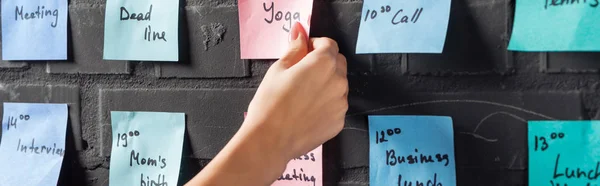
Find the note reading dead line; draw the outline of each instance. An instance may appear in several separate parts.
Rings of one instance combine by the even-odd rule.
[[[65,153],[65,142],[67,126],[68,109],[66,104],[41,104],[19,103],[4,103],[4,108],[2,122],[2,138],[0,146],[0,185],[16,185],[39,186],[56,185]]]
[[[356,49],[356,53],[360,54],[373,53],[441,53],[443,49],[447,30],[450,11],[451,0],[438,0],[434,1],[428,0],[402,1],[390,0],[364,0]]]
[[[515,11],[514,25],[511,38],[508,49],[519,51],[600,51],[600,34],[595,33],[600,29],[598,22],[600,19],[600,0],[516,0]]]
[[[67,0],[1,0],[2,22],[2,60],[67,60]]]
[[[111,60],[128,60],[151,61],[179,61],[178,39],[179,1],[151,0],[137,0],[133,1],[123,0],[108,0],[106,4],[106,9],[104,51],[104,59]]]
[[[110,166],[109,183],[110,186],[129,186],[133,185],[144,186],[173,186],[178,185],[178,180],[182,151],[185,126],[185,113],[145,112],[127,112],[111,111],[112,139],[112,149]]]
[[[600,121],[529,121],[528,125],[529,173],[529,185],[572,186],[600,186]]]
[[[241,59],[276,59],[281,57],[288,48],[289,38],[289,33],[295,22],[301,22],[308,35],[311,14],[312,10],[313,0],[239,0],[238,3],[239,10]]]
[[[433,116],[369,116],[370,166],[370,185],[399,185],[403,186],[416,185],[439,186],[456,186],[456,180],[453,130],[452,125],[452,121],[450,117]]]

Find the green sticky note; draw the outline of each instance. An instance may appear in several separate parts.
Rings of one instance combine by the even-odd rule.
[[[112,147],[109,177],[109,186],[130,186],[135,185],[146,186],[159,185],[166,186],[177,185],[180,167],[185,127],[185,113],[147,112],[123,112],[113,111],[111,114],[112,136]]]
[[[600,18],[600,13],[599,0],[516,0],[516,6],[513,31],[508,49],[520,51],[600,51],[600,36],[597,32],[600,28],[598,21]]]
[[[109,60],[161,61],[178,61],[179,56],[178,43],[179,0],[174,0],[170,1],[164,0],[107,0],[106,5],[105,25],[104,48],[104,59]]]
[[[529,173],[529,185],[576,186],[584,186],[589,185],[594,186],[600,184],[600,121],[530,121],[528,124]]]

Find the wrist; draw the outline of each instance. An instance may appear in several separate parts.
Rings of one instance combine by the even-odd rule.
[[[235,153],[243,154],[244,157],[252,167],[261,168],[256,170],[265,173],[266,179],[273,181],[279,177],[284,170],[291,157],[286,147],[284,140],[282,140],[280,136],[281,134],[275,131],[270,130],[260,123],[256,123],[248,120],[244,122],[244,123],[238,132],[237,132],[232,140],[237,140],[233,146]]]

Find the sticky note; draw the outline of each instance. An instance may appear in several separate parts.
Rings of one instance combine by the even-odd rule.
[[[67,17],[68,13],[67,6],[67,0],[1,0],[2,22],[2,60],[67,60]]]
[[[287,165],[285,170],[282,174],[271,186],[323,186],[322,173],[322,146],[319,147],[299,157],[292,159]]]
[[[107,0],[106,5],[104,47],[104,59],[109,60],[126,60],[149,61],[179,61],[178,37],[179,9],[179,0],[170,1],[162,0]]]
[[[109,186],[120,186],[143,185],[147,186],[158,185],[178,185],[178,180],[184,136],[185,124],[185,113],[147,112],[129,112],[111,111],[112,138],[112,148],[109,177]]]
[[[238,3],[239,10],[241,59],[277,59],[281,57],[288,48],[289,38],[289,32],[292,26],[297,22],[301,23],[308,35],[310,29],[309,25],[312,11],[313,0],[239,0]]]
[[[66,104],[45,104],[23,103],[4,103],[2,122],[2,137],[0,145],[0,185],[16,185],[38,186],[57,185],[58,180],[65,152],[65,142],[67,126],[68,109]]]
[[[293,159],[289,161],[284,172],[282,174],[271,186],[308,186],[306,185],[315,186],[323,186],[322,161],[322,145],[299,157]],[[248,112],[244,112],[244,118],[246,118]]]
[[[554,186],[573,185],[600,185],[600,121],[529,121],[528,124],[529,178],[529,185],[550,185]]]
[[[521,0],[516,0],[514,23],[512,34],[508,49],[519,51],[600,51],[600,36],[597,32],[600,28],[598,21],[600,18],[600,13],[599,0],[547,0],[543,1]]]
[[[370,185],[411,185],[456,186],[456,178],[454,148],[454,138],[453,134],[452,121],[450,117],[434,116],[369,116],[370,166]]]
[[[364,0],[356,49],[356,53],[360,54],[375,53],[441,53],[443,49],[445,41],[449,19],[451,0],[420,0],[408,1],[386,0]]]

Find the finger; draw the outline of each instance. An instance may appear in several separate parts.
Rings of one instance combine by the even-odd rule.
[[[339,48],[337,42],[329,38],[323,37],[319,38],[311,38],[310,46],[311,45],[313,51],[327,51],[333,53],[331,54],[335,54],[339,53]]]
[[[292,28],[290,32],[290,39],[289,48],[287,52],[282,56],[278,62],[282,64],[286,69],[294,65],[307,55],[308,51],[308,45],[307,36],[306,32],[303,27],[299,22],[296,22]]]
[[[338,54],[336,58],[336,71],[343,77],[347,77],[347,62],[346,58],[342,54]]]

